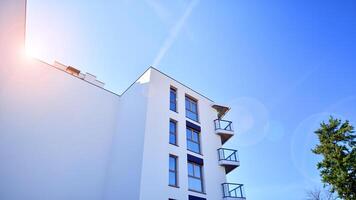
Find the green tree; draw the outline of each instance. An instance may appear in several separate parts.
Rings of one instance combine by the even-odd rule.
[[[336,192],[341,199],[350,200],[356,200],[356,137],[353,126],[349,124],[349,121],[342,122],[341,120],[330,117],[328,123],[322,122],[319,129],[315,133],[319,139],[319,144],[311,151],[314,153],[323,156],[323,160],[317,164],[317,167],[320,171],[322,182],[326,185],[330,186],[332,193]]]

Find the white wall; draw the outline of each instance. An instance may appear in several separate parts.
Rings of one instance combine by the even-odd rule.
[[[149,90],[149,98],[147,114],[146,130],[144,148],[141,187],[141,200],[154,199],[166,199],[170,198],[179,199],[187,199],[189,194],[202,197],[209,199],[222,199],[221,183],[225,182],[226,178],[224,168],[218,165],[217,149],[221,147],[220,137],[214,134],[214,119],[216,119],[216,113],[211,107],[212,102],[154,69],[151,69],[151,82]],[[201,138],[202,152],[203,156],[190,152],[186,150],[186,131],[185,102],[185,94],[188,94],[198,99],[199,109],[200,125],[202,129]],[[188,152],[191,154],[204,159],[204,180],[206,195],[204,195],[192,192],[188,192],[187,157]],[[176,188],[168,186],[168,161],[170,153],[177,156],[179,164],[178,175],[179,188]],[[169,119],[171,118],[178,121],[178,143],[179,147],[169,144]],[[178,113],[169,110],[169,95],[170,85],[176,87],[178,92]]]
[[[7,66],[0,64],[1,69],[8,68],[0,73],[0,200],[31,199],[37,200],[90,199],[96,200],[102,198],[109,153],[112,140],[117,124],[119,97],[57,69],[35,60],[29,60],[21,65]]]
[[[14,56],[23,53],[24,49],[23,50],[25,38],[25,14],[26,0],[1,0],[0,3],[0,58],[3,62],[4,57]]]
[[[1,0],[0,8],[0,126],[0,200],[57,200],[103,199],[112,138],[116,130],[119,100],[118,96],[76,78],[37,60],[26,58],[23,53],[25,29],[25,0]]]
[[[117,131],[113,140],[112,147],[111,160],[108,169],[106,189],[106,199],[109,200],[128,199],[132,200],[139,199],[143,149],[143,144],[145,136],[145,127],[147,115],[146,116],[147,108],[147,102],[150,79],[150,71],[147,71],[144,75],[129,88],[120,98],[119,110],[120,110],[117,120],[118,124]]]

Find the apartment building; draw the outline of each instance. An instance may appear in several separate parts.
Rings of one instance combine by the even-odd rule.
[[[224,148],[224,143],[234,136],[232,122],[223,118],[230,108],[213,101],[167,75],[152,67],[148,68],[124,93],[120,95],[105,89],[105,84],[92,74],[82,72],[75,67],[59,63],[49,64],[39,60],[22,56],[21,49],[24,44],[26,0],[3,0],[0,7],[0,40],[3,44],[0,48],[0,183],[0,200],[115,200],[119,199],[132,200],[185,200],[244,200],[243,184],[227,183],[226,175],[240,165],[237,150]]]

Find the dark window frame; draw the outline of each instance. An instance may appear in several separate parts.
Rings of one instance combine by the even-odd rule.
[[[189,95],[186,94],[185,97],[185,108],[186,116],[187,118],[199,123],[199,113],[198,104],[198,100],[194,98]],[[188,113],[191,113],[196,115],[196,119],[191,119],[193,118],[189,117]],[[196,110],[197,111],[192,110],[192,106],[190,105],[195,104]],[[187,99],[189,103],[189,107],[187,107]]]
[[[177,104],[177,88],[176,88],[172,86],[170,88],[170,98],[169,96],[170,102],[170,110],[176,112],[177,112],[178,109]],[[174,100],[172,100],[172,91],[175,95],[175,96]],[[172,109],[172,104],[174,104],[174,108],[176,109]]]
[[[170,177],[170,175],[171,172],[175,174],[175,183],[173,186],[170,182],[170,178],[169,179],[169,181],[168,185],[174,187],[178,187],[178,156],[171,154],[169,154],[169,177]],[[170,159],[173,158],[174,158],[175,162],[175,169],[173,170],[171,170],[170,163]]]
[[[192,132],[191,137],[192,138],[188,137],[188,135],[186,132],[187,144],[187,150],[188,150],[195,153],[202,155],[201,142],[201,137],[200,132],[192,128],[188,127],[186,127],[186,131],[187,133],[188,129]],[[191,142],[197,144],[199,148],[199,152],[197,152],[191,149],[189,149],[188,142]],[[198,137],[198,141],[195,141],[193,140],[194,136],[193,138],[193,133],[196,133]]]
[[[169,122],[169,143],[173,145],[178,146],[178,122],[176,120],[172,119],[170,119]],[[175,124],[175,128],[174,132],[171,132],[171,123],[174,123]],[[171,135],[174,135],[175,141],[175,143],[172,143],[171,140]]]
[[[188,189],[191,191],[200,193],[204,193],[205,189],[204,186],[203,169],[203,165],[199,164],[194,162],[188,161]],[[191,178],[196,180],[200,180],[201,185],[200,188],[201,186],[201,191],[199,191],[189,188],[189,179]],[[200,170],[200,177],[196,176],[195,173],[195,168],[194,166],[198,166]],[[189,172],[189,164],[193,165],[193,171],[193,175],[190,175]]]

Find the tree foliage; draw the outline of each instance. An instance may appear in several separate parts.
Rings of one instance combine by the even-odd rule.
[[[356,200],[356,170],[356,137],[353,126],[349,124],[349,121],[342,122],[341,120],[330,117],[328,123],[322,122],[319,129],[315,131],[315,132],[319,139],[319,144],[311,151],[314,153],[322,156],[323,157],[322,161],[317,164],[317,168],[319,169],[322,180],[324,184],[330,186],[332,192],[336,192],[341,199],[350,200]]]

